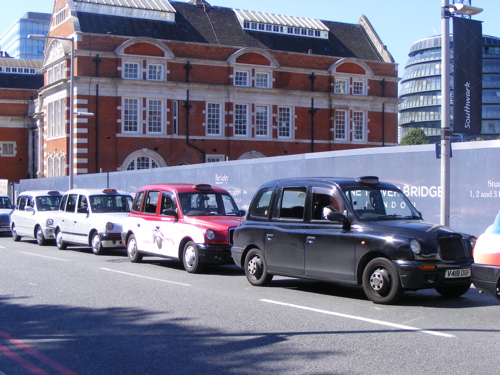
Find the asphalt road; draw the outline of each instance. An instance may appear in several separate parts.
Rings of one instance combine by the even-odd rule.
[[[445,299],[432,290],[407,293],[397,306],[375,305],[367,299],[360,288],[276,277],[270,287],[252,287],[241,270],[235,266],[212,267],[202,274],[187,274],[177,262],[156,258],[147,258],[140,264],[130,264],[123,249],[101,256],[94,256],[89,249],[72,248],[62,251],[53,246],[40,247],[33,241],[14,242],[10,237],[4,236],[0,238],[0,374],[175,374],[487,374],[497,374],[500,367],[500,302],[490,295],[480,293],[473,288],[461,298]]]

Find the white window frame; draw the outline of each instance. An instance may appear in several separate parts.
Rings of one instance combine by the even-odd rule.
[[[363,80],[353,80],[352,85],[352,94],[355,95],[366,95],[366,82]]]
[[[334,126],[334,139],[336,140],[347,141],[348,137],[348,111],[346,110],[337,109],[336,111],[335,109]]]
[[[234,103],[233,120],[233,133],[234,137],[249,137],[249,113],[250,105],[242,103]]]
[[[278,138],[285,139],[293,139],[293,112],[292,107],[280,106],[278,109],[278,115],[277,120],[278,126],[277,128]]]
[[[254,86],[257,88],[269,88],[272,86],[270,85],[271,79],[271,75],[269,72],[257,71],[256,70],[255,75]],[[265,84],[262,84],[264,81],[261,77],[265,76]]]
[[[336,79],[334,85],[334,93],[336,94],[340,94],[345,95],[343,94],[348,94],[348,80],[346,79]]]
[[[221,136],[222,132],[222,103],[218,102],[206,102],[206,136]]]
[[[206,162],[209,163],[220,162],[225,161],[225,155],[219,154],[207,154],[206,157]]]
[[[250,71],[246,70],[235,70],[233,80],[234,86],[243,87],[250,87],[250,80],[251,76]],[[243,81],[243,77],[245,78],[244,83]]]
[[[5,157],[15,157],[17,154],[17,147],[16,142],[1,142],[0,145],[0,156]]]
[[[125,79],[133,79],[137,80],[141,79],[141,75],[142,69],[141,70],[142,65],[140,62],[132,61],[124,61],[123,63],[122,74],[122,78]],[[132,75],[130,70],[129,68],[133,66],[137,67],[136,68],[136,74]]]
[[[49,139],[64,136],[66,135],[66,98],[59,99],[53,100],[47,103],[47,136]]]
[[[122,109],[122,133],[127,134],[140,134],[141,122],[142,114],[141,107],[141,99],[137,98],[123,98]],[[129,108],[130,103],[136,103],[136,109]],[[135,115],[127,112],[132,110],[136,111]],[[131,128],[135,127],[135,130],[127,129],[127,126]]]
[[[147,121],[146,134],[164,134],[164,101],[161,99],[147,99]],[[151,130],[152,127],[159,128],[159,130]]]
[[[262,138],[269,138],[270,112],[270,105],[259,105],[255,104],[255,110],[254,129],[255,137]]]
[[[366,112],[362,111],[352,111],[352,138],[354,142],[366,142]]]
[[[153,63],[148,63],[147,68],[147,80],[152,81],[165,81],[165,67],[163,64]],[[153,67],[155,69],[152,71]]]

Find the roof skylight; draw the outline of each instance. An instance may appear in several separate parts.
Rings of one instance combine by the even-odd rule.
[[[173,22],[175,22],[175,15],[176,11],[167,0],[74,0],[75,7],[77,11],[91,13],[127,17],[155,20],[163,20]]]

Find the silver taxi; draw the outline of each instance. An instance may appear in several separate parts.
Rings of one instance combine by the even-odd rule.
[[[58,210],[62,195],[59,191],[38,190],[40,191],[27,191],[20,194],[17,199],[15,209],[11,216],[10,227],[14,241],[20,241],[22,237],[27,237],[31,239],[35,239],[40,246],[46,245],[49,241],[55,239],[54,220],[55,215]]]

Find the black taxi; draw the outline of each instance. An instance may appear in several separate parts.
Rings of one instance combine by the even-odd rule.
[[[252,200],[246,220],[235,230],[231,254],[236,264],[244,268],[247,279],[252,284],[258,286],[269,284],[274,274],[286,276],[361,285],[368,298],[375,303],[388,304],[396,302],[406,290],[433,288],[442,295],[448,297],[457,297],[467,292],[471,284],[472,247],[475,237],[457,233],[446,227],[424,221],[422,217],[402,191],[392,184],[380,181],[377,177],[369,176],[358,178],[293,178],[272,181],[260,186]]]

